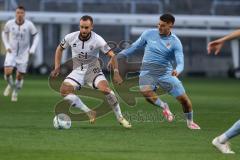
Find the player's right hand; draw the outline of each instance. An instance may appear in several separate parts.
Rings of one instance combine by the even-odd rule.
[[[54,69],[51,73],[50,75],[52,78],[56,78],[60,73],[60,68],[56,68],[58,69]]]
[[[208,52],[208,54],[211,54],[211,52],[214,52],[215,55],[218,55],[219,54],[222,47],[224,43],[224,41],[216,40],[214,41],[213,41],[209,43],[207,48]]]

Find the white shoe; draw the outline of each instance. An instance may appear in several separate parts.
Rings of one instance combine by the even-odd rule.
[[[212,144],[220,151],[225,154],[235,154],[235,152],[231,150],[230,146],[228,142],[224,143],[220,143],[219,140],[219,138],[217,137],[213,139]]]
[[[14,91],[13,91],[11,99],[12,102],[17,102],[18,98],[18,94]]]
[[[9,96],[12,91],[10,84],[9,86],[8,84],[3,93],[4,96]]]
[[[120,124],[121,125],[125,128],[130,128],[133,126],[124,118],[122,117],[118,119],[118,120]]]

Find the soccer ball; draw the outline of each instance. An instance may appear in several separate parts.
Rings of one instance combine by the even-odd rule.
[[[59,129],[69,129],[71,126],[71,120],[69,116],[63,113],[56,115],[53,120],[53,124],[54,128]]]

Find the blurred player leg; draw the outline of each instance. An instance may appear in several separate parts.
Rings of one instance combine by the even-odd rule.
[[[16,75],[15,86],[12,93],[11,101],[16,102],[18,99],[18,94],[21,89],[23,85],[24,79],[23,81],[24,75],[24,73],[21,73],[17,71]]]
[[[163,115],[168,122],[172,122],[174,118],[173,114],[171,112],[167,103],[163,102],[153,90],[151,86],[150,85],[146,85],[144,86],[140,86],[140,88],[141,92],[148,102],[150,102],[150,103],[159,107],[163,110]]]
[[[168,122],[172,122],[174,118],[174,117],[169,108],[168,104],[162,101],[155,92],[156,88],[156,84],[155,84],[157,80],[156,80],[154,76],[149,75],[139,76],[139,82],[140,90],[142,94],[146,99],[148,102],[156,106],[161,108],[163,111],[163,115]]]
[[[88,115],[90,123],[94,123],[96,120],[96,112],[87,107],[81,100],[78,96],[73,93],[76,88],[76,86],[79,84],[73,84],[76,82],[74,82],[69,79],[65,79],[65,80],[62,84],[61,88],[60,89],[61,95],[64,96],[64,99],[69,101],[71,105],[72,106],[80,109]]]
[[[217,148],[223,153],[229,154],[234,153],[231,149],[229,145],[229,142],[228,141],[232,138],[240,134],[240,120],[238,120],[238,121],[234,123],[234,125],[221,135],[215,138],[212,142],[213,145]]]
[[[12,78],[13,67],[5,67],[4,70],[4,78],[7,82],[8,84],[3,93],[4,96],[9,96],[14,87],[13,76]]]
[[[176,98],[181,104],[187,121],[187,125],[189,129],[200,129],[199,125],[194,122],[193,120],[193,116],[192,105],[191,101],[185,92],[185,90],[181,82],[177,77],[173,76],[168,76],[170,77],[164,78],[164,81],[162,81],[165,85],[167,84],[172,87],[170,87],[168,93],[169,91],[169,94]]]
[[[119,104],[117,98],[112,90],[109,88],[108,83],[105,78],[104,76],[99,76],[95,79],[94,83],[100,91],[104,93],[109,104],[112,108],[117,119],[122,126],[126,128],[131,128],[131,124],[124,118],[121,112],[121,109]]]
[[[186,94],[184,94],[175,98],[182,104],[183,110],[184,113],[187,121],[187,125],[189,129],[200,129],[199,125],[198,125],[193,121],[193,117],[192,104],[190,100]]]

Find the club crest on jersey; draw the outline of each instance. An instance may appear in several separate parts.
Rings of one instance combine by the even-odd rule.
[[[167,44],[166,42],[166,46],[169,50],[171,48],[171,44],[168,42]]]
[[[73,47],[76,47],[76,43],[75,44],[74,42]]]
[[[94,46],[92,45],[90,45],[89,48],[91,51],[93,50]]]

